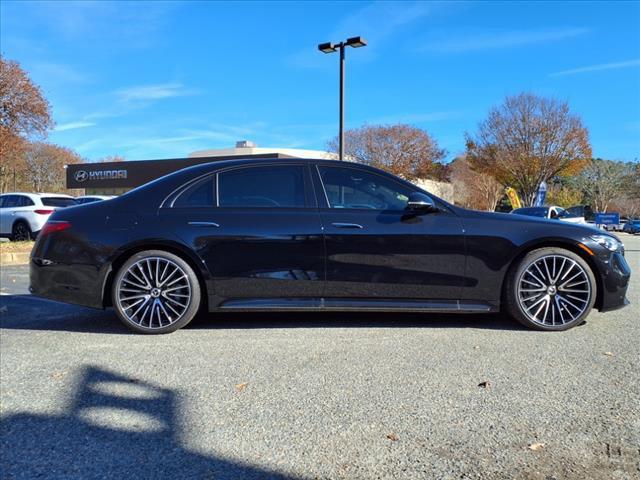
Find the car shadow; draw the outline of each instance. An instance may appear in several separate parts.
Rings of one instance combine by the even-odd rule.
[[[184,437],[179,427],[183,423],[179,416],[181,401],[177,392],[148,382],[91,366],[85,366],[78,372],[79,380],[66,409],[60,414],[50,415],[39,413],[14,413],[5,415],[0,423],[1,429],[0,444],[2,452],[3,478],[29,479],[37,478],[58,479],[139,478],[169,479],[182,478],[249,479],[271,479],[280,480],[296,478],[245,463],[190,451],[183,446],[180,439]]]
[[[206,329],[210,328],[231,329],[291,328],[464,328],[514,330],[525,329],[518,323],[502,314],[452,314],[408,312],[368,312],[311,311],[307,312],[230,312],[212,313],[198,316],[187,328],[192,329]]]
[[[502,314],[460,314],[389,312],[343,312],[327,311],[289,312],[225,312],[201,314],[185,328],[190,330],[300,328],[462,328],[505,330],[523,330],[526,329],[514,320]],[[55,302],[27,295],[5,295],[0,298],[0,328],[20,330],[64,331],[86,333],[113,334],[133,334],[117,318],[112,310],[99,310]]]

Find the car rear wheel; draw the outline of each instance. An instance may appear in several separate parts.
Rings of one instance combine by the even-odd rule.
[[[535,250],[527,254],[516,267],[512,268],[507,279],[506,308],[513,317],[525,326],[540,330],[566,330],[583,322],[594,306],[596,295],[596,284],[594,275],[588,264],[578,255],[566,249],[552,247]]]
[[[31,230],[29,226],[26,222],[22,221],[18,221],[13,225],[11,239],[13,241],[26,241],[32,239],[32,234]]]
[[[168,252],[157,250],[138,252],[130,258],[121,266],[114,280],[112,291],[112,302],[119,318],[128,327],[138,332],[152,334],[168,333],[180,329],[189,323],[198,312],[201,299],[201,291],[198,279],[190,265],[178,256]]]

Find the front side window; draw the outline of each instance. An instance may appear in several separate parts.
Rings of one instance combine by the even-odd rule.
[[[19,202],[18,203],[19,197],[16,195],[7,195],[2,198],[3,202],[2,204],[2,208],[13,208],[17,207]]]
[[[391,179],[377,174],[364,171],[359,169],[339,167],[318,167],[329,204],[331,208],[371,209],[378,210],[404,210],[412,190],[408,187]]]
[[[265,207],[302,208],[306,207],[305,194],[304,167],[298,165],[276,165],[241,168],[223,172],[218,174],[218,206],[223,207]]]

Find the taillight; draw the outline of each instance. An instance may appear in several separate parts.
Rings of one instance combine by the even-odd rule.
[[[33,211],[37,214],[47,215],[52,213],[55,211],[52,209],[37,209]]]
[[[68,229],[72,226],[70,222],[66,221],[49,221],[45,223],[45,224],[40,233],[40,236],[44,236],[52,233],[57,232],[63,231]]]

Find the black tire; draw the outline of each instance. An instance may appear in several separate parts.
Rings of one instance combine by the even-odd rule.
[[[33,235],[29,226],[28,223],[23,220],[19,220],[14,223],[12,229],[12,233],[10,239],[12,241],[26,241],[31,240]]]
[[[597,294],[597,284],[592,270],[584,259],[570,250],[556,247],[546,247],[531,251],[509,270],[505,284],[504,301],[504,310],[517,321],[529,328],[546,331],[563,331],[580,324],[586,319],[594,305]],[[572,282],[581,282],[576,288],[585,289],[584,293],[565,288],[565,285],[572,287]],[[565,260],[562,268],[571,269],[562,279],[562,272],[556,274],[556,269],[561,270],[560,264]],[[520,286],[527,286],[543,292],[528,293]],[[550,275],[544,278],[545,262],[549,265]],[[535,270],[536,266],[541,266],[542,274]],[[540,319],[537,318],[541,309],[545,310]],[[526,297],[526,295],[542,295],[542,297]],[[556,277],[556,279],[545,283],[546,279]],[[532,270],[538,278],[530,277]],[[573,275],[577,275],[575,280],[568,281]],[[539,288],[534,283],[542,284]]]
[[[173,332],[189,324],[198,312],[201,304],[201,290],[198,278],[191,266],[179,256],[162,250],[149,250],[134,254],[119,269],[114,279],[111,293],[113,306],[120,320],[128,327],[136,332],[148,334],[161,334]],[[163,276],[160,271],[165,264],[170,271]],[[146,316],[149,307],[151,307],[148,320]],[[179,307],[182,301],[186,302],[183,307]],[[143,310],[134,315],[139,308]],[[135,278],[147,280],[141,282]],[[154,288],[146,288],[149,284]],[[158,321],[154,327],[154,319]],[[146,269],[141,273],[140,268]],[[177,293],[168,293],[172,290]],[[167,323],[163,324],[163,318]]]

